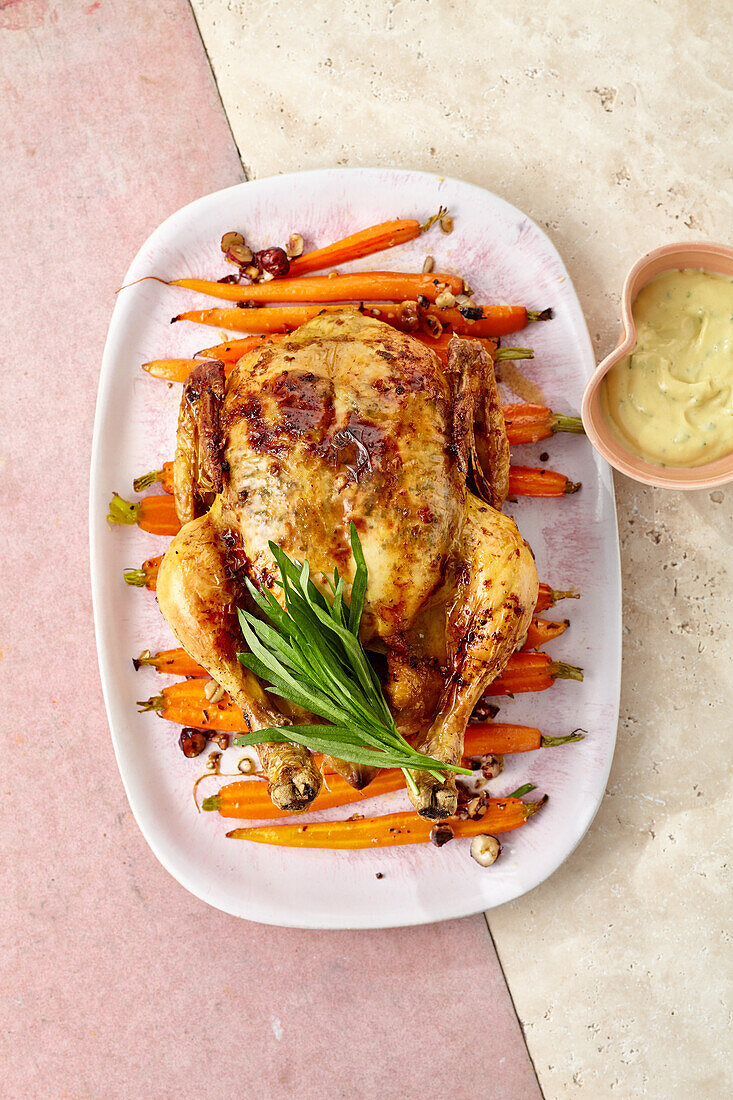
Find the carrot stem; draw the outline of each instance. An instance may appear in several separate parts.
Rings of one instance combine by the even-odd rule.
[[[147,473],[138,477],[133,480],[133,488],[135,492],[140,492],[154,484],[163,480],[164,473],[163,469],[151,470]]]
[[[566,744],[575,743],[584,740],[586,735],[586,731],[577,730],[570,734],[563,736],[542,736],[541,741],[541,747],[558,747]]]
[[[162,555],[145,560],[139,569],[133,569],[124,571],[123,576],[126,584],[135,587],[145,587],[154,592],[157,582],[157,575],[160,564],[162,560]]]
[[[137,504],[125,500],[115,493],[110,501],[108,519],[112,523],[129,525],[136,524],[146,532],[162,535],[175,535],[180,529],[180,523],[176,514],[173,498],[168,494],[157,494],[145,496]]]
[[[550,609],[558,602],[564,599],[579,599],[581,594],[574,590],[555,590],[545,583],[540,583],[537,602],[535,608],[535,613],[541,612]]]
[[[514,347],[508,347],[506,348],[499,348],[492,352],[492,358],[496,361],[534,359],[534,351],[528,348]]]
[[[127,501],[116,493],[114,493],[109,504],[109,509],[107,517],[108,522],[120,525],[134,525],[139,522],[140,504]]]

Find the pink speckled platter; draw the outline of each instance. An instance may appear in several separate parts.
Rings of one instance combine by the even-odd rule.
[[[415,924],[468,915],[510,901],[541,883],[568,857],[588,829],[603,796],[616,736],[620,667],[620,572],[611,471],[583,438],[558,436],[534,447],[515,448],[514,461],[539,466],[539,452],[548,450],[551,466],[584,483],[581,493],[559,500],[522,500],[510,507],[536,555],[540,577],[556,588],[578,588],[583,598],[559,605],[548,617],[570,617],[571,629],[547,648],[553,657],[584,667],[585,682],[559,681],[547,692],[502,699],[498,720],[535,725],[552,736],[586,728],[587,740],[563,748],[507,757],[504,772],[492,785],[498,797],[529,781],[551,796],[548,806],[522,829],[504,836],[502,860],[486,871],[469,858],[468,841],[455,841],[440,850],[427,846],[348,852],[287,850],[226,840],[227,823],[216,814],[197,814],[190,790],[204,760],[185,760],[177,744],[177,728],[151,714],[137,714],[135,701],[156,694],[167,680],[150,671],[135,672],[130,659],[145,648],[160,649],[174,643],[150,593],[126,588],[121,573],[165,549],[166,541],[133,528],[111,528],[104,517],[113,490],[130,498],[132,478],[172,457],[179,391],[141,373],[139,364],[154,357],[187,356],[218,339],[216,329],[169,324],[172,314],[202,306],[199,297],[150,281],[125,289],[118,297],[108,335],[98,393],[91,475],[91,564],[99,662],[115,752],[131,806],[142,831],[159,860],[191,892],[228,913],[275,925],[317,928],[364,928]],[[379,267],[419,271],[427,251],[436,257],[436,269],[460,271],[471,283],[477,301],[501,301],[554,310],[554,318],[503,341],[534,347],[536,360],[521,365],[556,411],[577,413],[584,386],[594,367],[592,348],[574,289],[555,247],[531,220],[497,196],[465,183],[414,172],[362,169],[317,171],[245,183],[197,200],[165,221],[141,248],[124,282],[146,275],[219,277],[224,271],[218,242],[224,231],[240,227],[257,247],[285,240],[296,229],[314,247],[389,217],[427,217],[443,203],[456,220],[451,236],[439,232],[378,256]],[[407,807],[398,793],[358,805],[368,815]],[[242,750],[229,749],[221,770],[232,772]],[[215,793],[217,780],[206,779],[200,794]],[[322,816],[350,816],[353,805]],[[373,257],[351,267],[375,268]]]

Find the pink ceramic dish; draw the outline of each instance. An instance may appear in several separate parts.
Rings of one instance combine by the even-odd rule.
[[[611,367],[633,350],[636,342],[636,330],[631,308],[637,295],[653,278],[669,270],[694,268],[733,277],[733,249],[721,245],[702,242],[666,245],[644,254],[631,269],[626,279],[621,296],[622,334],[616,349],[600,363],[587,385],[582,399],[581,414],[586,433],[594,447],[615,469],[639,482],[657,487],[689,490],[709,488],[733,481],[733,453],[703,466],[691,468],[670,468],[648,463],[627,450],[612,432],[602,412],[600,400],[600,383]]]

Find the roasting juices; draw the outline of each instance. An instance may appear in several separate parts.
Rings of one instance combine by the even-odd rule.
[[[692,269],[664,272],[642,289],[632,305],[638,340],[632,353],[615,364],[604,378],[601,388],[601,408],[612,430],[625,447],[649,463],[672,467],[698,467],[733,452],[733,280],[725,276]]]

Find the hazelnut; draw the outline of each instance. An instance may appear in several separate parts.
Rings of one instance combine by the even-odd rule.
[[[439,308],[453,308],[456,304],[456,298],[450,291],[446,289],[437,296],[435,300],[435,305]]]
[[[446,822],[435,823],[431,829],[430,836],[431,843],[437,847],[441,847],[454,838],[454,833],[452,827]]]
[[[288,274],[290,265],[289,259],[284,249],[277,247],[255,253],[255,260],[261,270],[275,277],[282,277]]]
[[[290,235],[285,250],[289,260],[301,256],[304,250],[304,241],[302,235],[298,233],[294,233]]]
[[[474,837],[471,843],[470,853],[473,859],[483,867],[491,866],[497,859],[501,852],[501,843],[494,837],[489,835],[481,834]]]
[[[217,733],[210,735],[210,740],[216,744],[220,750],[224,751],[229,748],[230,741],[230,737],[228,733],[222,733]]]
[[[204,686],[204,693],[208,701],[212,703],[217,703],[223,699],[226,693],[216,680],[210,678]]]
[[[244,756],[238,761],[237,768],[240,773],[247,775],[255,774],[256,768],[254,761],[250,757]]]
[[[235,264],[241,268],[245,266],[251,262],[253,257],[252,251],[245,245],[233,245],[227,251],[225,255],[228,262]]]
[[[232,246],[239,246],[244,245],[244,239],[241,233],[235,232],[226,232],[221,239],[221,249],[223,253],[227,253]]]
[[[433,256],[427,255],[425,258],[422,269],[422,273],[425,274],[432,272],[434,269],[434,264],[435,262]]]
[[[192,758],[196,757],[202,753],[206,747],[207,743],[207,736],[203,731],[190,727],[184,727],[181,731],[179,742],[183,754],[188,758]]]
[[[488,780],[495,778],[502,772],[504,763],[503,755],[499,754],[487,754],[482,760],[480,768],[483,778]]]

